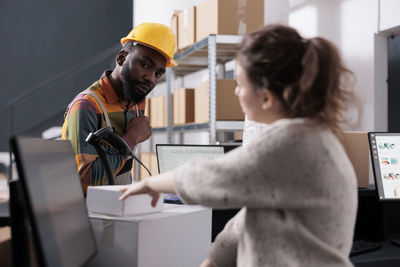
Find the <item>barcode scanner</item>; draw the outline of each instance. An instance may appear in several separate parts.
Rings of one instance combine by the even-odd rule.
[[[108,161],[106,157],[106,153],[103,146],[102,147],[101,142],[105,142],[118,151],[118,153],[124,157],[131,157],[135,160],[146,169],[150,176],[152,175],[148,168],[142,163],[140,159],[135,156],[130,149],[129,145],[117,134],[113,130],[109,125],[98,130],[93,133],[91,132],[87,137],[85,141],[94,146],[105,168],[107,174],[108,180],[110,185],[114,185],[114,175],[113,175]]]

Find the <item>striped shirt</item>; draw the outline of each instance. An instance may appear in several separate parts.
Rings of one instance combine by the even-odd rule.
[[[62,129],[62,139],[67,139],[71,141],[78,170],[85,195],[88,185],[103,185],[108,184],[107,174],[103,165],[95,149],[95,147],[85,141],[90,132],[94,132],[99,129],[107,126],[102,109],[93,96],[87,94],[76,96],[69,105],[64,116],[64,123]],[[96,93],[102,102],[109,116],[111,124],[114,130],[118,135],[123,136],[126,132],[126,128],[129,121],[136,116],[136,109],[135,104],[127,109],[120,104],[119,99],[107,76],[112,72],[108,71],[103,74],[101,78],[90,86],[89,89]],[[107,158],[114,176],[119,173],[127,162],[122,156],[116,153],[107,153]],[[139,105],[139,111],[144,111],[145,105],[145,101]]]

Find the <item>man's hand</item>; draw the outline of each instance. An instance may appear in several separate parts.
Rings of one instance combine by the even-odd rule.
[[[141,116],[139,117],[133,118],[128,124],[127,126],[126,133],[123,137],[127,140],[128,140],[129,144],[135,146],[140,143],[148,139],[151,135],[151,128],[149,120],[149,118],[145,116]]]

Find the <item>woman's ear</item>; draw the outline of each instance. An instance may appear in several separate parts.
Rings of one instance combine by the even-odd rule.
[[[275,99],[274,95],[267,89],[262,89],[264,90],[261,90],[262,109],[266,110],[271,108],[273,106]]]

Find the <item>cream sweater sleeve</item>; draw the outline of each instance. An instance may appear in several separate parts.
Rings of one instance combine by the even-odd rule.
[[[234,150],[222,157],[212,161],[202,160],[197,160],[176,169],[174,182],[176,190],[185,203],[196,204],[217,208],[240,208],[244,206],[251,208],[266,208],[270,207],[293,208],[307,207],[312,202],[314,207],[320,203],[322,207],[326,205],[325,201],[330,201],[327,190],[342,190],[336,186],[343,166],[335,166],[339,164],[348,164],[348,160],[342,163],[333,157],[343,154],[343,148],[333,134],[325,127],[312,122],[296,119],[298,120],[282,120],[275,123],[252,140],[247,147],[242,147]]]

